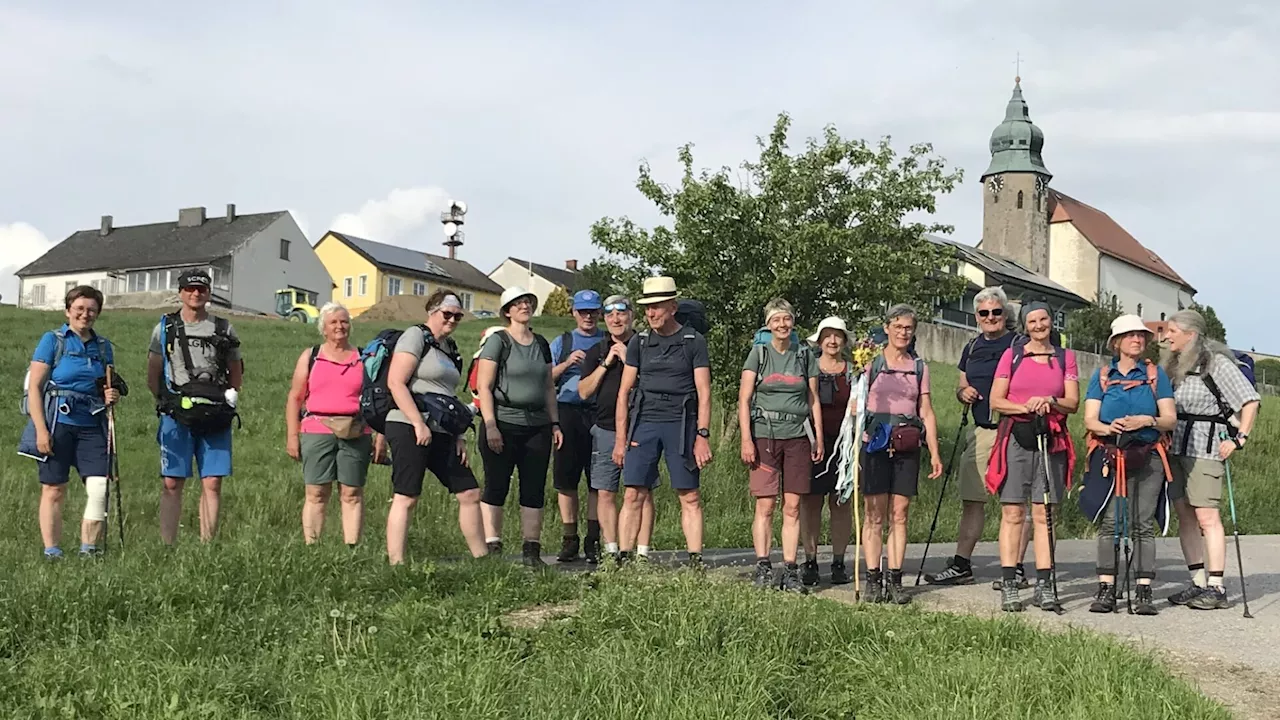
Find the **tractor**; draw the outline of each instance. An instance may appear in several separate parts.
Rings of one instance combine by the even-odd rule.
[[[292,322],[309,323],[315,323],[318,318],[319,312],[316,306],[317,295],[313,292],[295,287],[291,287],[276,291],[276,313]]]

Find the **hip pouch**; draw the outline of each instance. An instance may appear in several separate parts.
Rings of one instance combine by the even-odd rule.
[[[357,438],[364,434],[365,424],[362,419],[352,416],[324,416],[319,418],[320,422],[333,432],[334,436],[340,439],[349,440]]]
[[[903,423],[894,426],[890,433],[889,446],[894,452],[909,453],[919,450],[923,442],[923,429],[911,424]]]

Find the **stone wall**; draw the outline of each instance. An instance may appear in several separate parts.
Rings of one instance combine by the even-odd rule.
[[[916,351],[924,359],[933,362],[945,363],[953,366],[958,363],[964,347],[977,333],[973,330],[921,321],[918,327],[916,337]],[[1093,373],[1107,361],[1102,355],[1074,350],[1082,384],[1081,390],[1082,396],[1087,386],[1084,379],[1091,377]]]

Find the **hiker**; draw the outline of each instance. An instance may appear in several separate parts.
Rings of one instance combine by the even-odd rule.
[[[988,493],[985,483],[985,474],[997,434],[998,422],[992,417],[991,402],[992,386],[1001,357],[1014,343],[1017,335],[1009,330],[1009,301],[1002,287],[994,286],[982,289],[973,299],[975,316],[980,333],[964,347],[957,367],[960,371],[956,393],[957,400],[968,408],[972,424],[965,427],[961,441],[964,445],[957,470],[962,510],[957,533],[957,549],[948,566],[939,573],[924,575],[926,583],[940,585],[959,585],[973,583],[972,555],[985,526],[985,510]],[[1016,558],[1015,573],[1019,589],[1028,587],[1022,560],[1031,537],[1031,525],[1025,523]],[[1003,579],[993,582],[993,589],[1002,590]]]
[[[105,408],[116,403],[128,391],[113,374],[111,389],[106,387],[106,368],[115,362],[112,343],[93,329],[104,302],[103,294],[92,286],[75,286],[65,295],[65,322],[60,328],[44,333],[34,350],[27,375],[24,408],[29,419],[19,445],[19,454],[38,459],[38,477],[41,487],[38,517],[46,559],[61,559],[62,512],[71,468],[75,467],[88,495],[82,518],[80,557],[98,556],[107,518],[109,462]]]
[[[506,329],[493,333],[486,341],[477,362],[477,382],[484,425],[479,444],[485,477],[482,511],[485,539],[489,552],[501,555],[503,511],[513,474],[518,468],[523,563],[530,567],[542,567],[540,536],[545,495],[545,481],[553,447],[559,449],[563,442],[552,375],[552,357],[548,341],[528,327],[538,303],[535,295],[518,286],[505,290],[500,299],[500,315],[506,319]]]
[[[822,455],[811,466],[812,477],[808,494],[802,499],[801,536],[806,558],[801,573],[802,584],[811,587],[819,583],[817,552],[824,504],[829,506],[830,532],[832,549],[831,582],[835,586],[853,581],[844,562],[853,527],[852,503],[839,504],[836,489],[839,459],[835,452],[842,424],[849,411],[853,368],[850,356],[852,342],[844,321],[838,317],[829,317],[821,321],[816,332],[807,340],[819,348],[820,354],[817,359],[817,394],[820,407],[822,434]]]
[[[481,491],[469,464],[464,431],[459,432],[445,416],[450,409],[464,415],[464,426],[472,421],[471,411],[456,396],[461,377],[461,359],[452,335],[466,313],[456,292],[441,287],[425,299],[426,323],[406,328],[396,342],[387,376],[387,388],[395,403],[386,414],[385,436],[391,451],[393,500],[387,518],[387,552],[390,565],[402,564],[410,518],[420,496],[426,472],[430,471],[458,501],[458,525],[473,557],[487,555],[481,509]],[[381,454],[380,443],[375,444],[375,454]]]
[[[604,339],[604,332],[597,327],[602,306],[599,294],[593,290],[581,290],[573,296],[571,308],[577,327],[551,341],[550,348],[556,364],[552,367],[552,377],[556,384],[560,426],[564,440],[553,456],[553,485],[557,492],[562,529],[562,547],[557,557],[558,562],[571,562],[577,559],[579,546],[578,521],[579,504],[578,485],[583,474],[587,475],[587,531],[582,547],[587,562],[594,565],[599,559],[600,526],[597,507],[598,492],[589,485],[592,468],[592,403],[579,395],[578,390],[586,352]]]
[[[616,503],[622,471],[613,461],[612,453],[615,442],[616,411],[628,344],[636,333],[633,329],[634,314],[631,301],[623,295],[613,295],[606,299],[603,308],[608,336],[587,351],[581,363],[581,378],[578,385],[578,394],[585,400],[593,400],[596,411],[592,428],[592,464],[589,475],[590,487],[599,494],[597,504],[600,530],[604,543],[604,552],[615,560],[619,560],[618,509]],[[637,558],[647,558],[651,541],[655,515],[652,494],[644,497],[638,536]]]
[[[777,297],[763,307],[768,340],[753,345],[745,361],[740,380],[738,411],[742,461],[749,469],[749,490],[755,501],[753,538],[757,561],[753,581],[758,588],[776,585],[786,592],[805,593],[797,562],[802,498],[810,493],[813,464],[822,459],[822,412],[817,395],[817,362],[810,348],[793,341],[795,314],[792,305]],[[782,495],[782,571],[775,579],[770,557],[774,514],[780,491]]]
[[[302,517],[303,538],[306,544],[315,544],[323,531],[326,510],[335,480],[339,487],[344,542],[352,548],[360,541],[364,523],[364,489],[373,447],[372,430],[361,420],[359,404],[364,375],[359,350],[350,344],[351,318],[348,310],[341,304],[329,301],[319,310],[317,328],[324,339],[323,343],[304,350],[296,361],[285,411],[286,452],[293,460],[301,462],[305,490]]]
[[[1023,326],[1028,342],[1010,347],[1001,355],[990,392],[990,409],[1002,415],[985,478],[985,488],[999,496],[1002,512],[999,545],[1002,573],[1002,609],[1009,613],[1023,610],[1015,567],[1025,549],[1026,504],[1031,502],[1035,538],[1036,584],[1031,604],[1049,612],[1060,610],[1055,578],[1050,577],[1054,566],[1051,518],[1062,519],[1058,508],[1070,484],[1076,455],[1066,417],[1076,412],[1079,405],[1078,365],[1073,351],[1051,345],[1052,314],[1048,304],[1033,302],[1024,307]]]
[[[682,522],[691,568],[702,569],[703,517],[699,491],[701,471],[710,461],[711,372],[706,340],[699,331],[676,320],[679,294],[674,279],[666,276],[645,278],[638,304],[644,305],[649,330],[638,334],[630,340],[618,397],[631,400],[617,403],[615,443],[612,455],[615,464],[623,468],[624,500],[619,518],[620,560],[628,563],[636,547],[644,506],[659,481],[658,463],[665,456],[670,481],[680,500]]]
[[[1190,586],[1168,598],[1171,603],[1201,610],[1224,609],[1229,607],[1223,581],[1226,559],[1226,537],[1219,510],[1226,461],[1247,444],[1262,398],[1240,368],[1233,353],[1224,344],[1207,337],[1205,320],[1200,313],[1188,309],[1172,314],[1166,326],[1165,336],[1170,351],[1164,366],[1173,387],[1177,405],[1177,424],[1171,438],[1170,463],[1174,478],[1169,492],[1178,516],[1181,547],[1192,578]]]
[[[199,512],[201,540],[210,542],[218,529],[222,480],[232,474],[232,421],[238,419],[237,409],[244,368],[238,337],[229,320],[210,314],[207,309],[211,295],[211,279],[205,268],[183,270],[178,279],[180,310],[164,315],[151,334],[148,358],[148,386],[156,400],[159,419],[157,438],[161,453],[160,472],[164,481],[160,501],[160,535],[165,545],[173,545],[177,538],[183,489],[195,466],[202,484]]]
[[[1114,356],[1112,362],[1097,371],[1090,380],[1085,400],[1084,423],[1088,434],[1087,469],[1079,502],[1082,513],[1093,522],[1100,522],[1097,544],[1097,571],[1100,584],[1089,612],[1102,613],[1115,611],[1121,546],[1124,550],[1125,590],[1127,594],[1132,545],[1136,544],[1136,597],[1128,594],[1136,614],[1150,616],[1159,613],[1153,603],[1151,584],[1155,576],[1154,524],[1158,520],[1167,531],[1168,511],[1167,481],[1169,474],[1164,444],[1176,423],[1176,404],[1169,378],[1163,369],[1142,357],[1154,335],[1136,315],[1123,315],[1113,320],[1108,344]]]
[[[943,469],[939,454],[936,419],[932,406],[928,366],[923,360],[908,353],[917,325],[916,311],[908,305],[898,304],[889,309],[884,326],[888,341],[882,352],[867,368],[867,421],[860,460],[866,519],[863,536],[867,569],[868,598],[873,602],[909,603],[910,598],[902,586],[902,566],[905,559],[909,505],[917,492],[922,446],[927,445],[931,461],[930,480],[941,476]],[[889,571],[886,576],[881,569],[882,534],[887,520],[890,527],[887,552]]]

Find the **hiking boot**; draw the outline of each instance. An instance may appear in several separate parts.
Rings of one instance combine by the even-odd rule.
[[[1195,597],[1185,604],[1187,607],[1199,610],[1228,609],[1229,605],[1226,593],[1224,588],[1220,586],[1210,586],[1205,588]]]
[[[536,568],[546,567],[546,563],[541,559],[541,547],[540,542],[532,541],[524,541],[522,549],[522,564],[527,567]]]
[[[1094,601],[1089,607],[1089,611],[1093,613],[1110,613],[1115,611],[1116,607],[1116,589],[1114,585],[1110,583],[1100,582]]]
[[[867,570],[865,573],[865,582],[866,588],[864,592],[864,596],[867,602],[874,603],[881,603],[886,601],[885,590],[883,586],[883,575],[881,570],[877,569],[875,570]]]
[[[798,567],[793,564],[787,564],[784,568],[779,581],[779,589],[785,592],[800,594],[807,594],[807,590],[801,579]]]
[[[902,585],[902,570],[891,570],[887,581],[885,590],[886,602],[890,602],[895,604],[904,605],[911,602],[911,597]]]
[[[44,559],[48,561],[55,561],[62,560],[64,557],[63,553],[60,548],[56,547],[46,548],[43,554]]]
[[[599,563],[601,555],[599,538],[590,536],[586,536],[583,545],[583,553],[588,564],[595,565]]]
[[[820,576],[817,559],[810,559],[803,564],[801,574],[801,581],[805,587],[812,587],[818,585],[820,581]]]
[[[1051,583],[1049,582],[1037,582],[1031,602],[1032,605],[1046,611],[1056,612],[1061,609],[1061,605]]]
[[[1187,605],[1197,597],[1209,589],[1197,586],[1193,583],[1177,593],[1168,597],[1168,601],[1174,605]]]
[[[768,562],[757,562],[752,578],[753,585],[757,588],[763,589],[768,588],[772,585],[773,577],[772,567]]]
[[[831,565],[831,585],[840,585],[852,583],[852,578],[843,561],[834,561]]]
[[[557,561],[563,563],[573,562],[578,559],[579,541],[579,536],[575,535],[564,535],[562,542],[562,547],[557,557]]]
[[[687,567],[696,572],[703,572],[707,569],[701,552],[689,552],[688,555]],[[644,556],[644,561],[648,562],[647,556]]]
[[[962,568],[953,561],[942,571],[935,574],[925,574],[924,578],[927,584],[947,586],[971,584],[974,580],[974,575],[971,566]]]
[[[1004,612],[1023,612],[1024,606],[1020,598],[1019,589],[1016,585],[1006,588],[1002,586],[1001,592],[1002,598],[1002,603],[1001,607]]]
[[[503,551],[503,543],[500,539],[496,541],[487,541],[486,545],[489,555],[500,556]]]
[[[1136,590],[1136,596],[1134,602],[1134,613],[1138,615],[1147,616],[1153,616],[1158,615],[1159,611],[1154,604],[1153,600],[1152,587],[1150,584],[1138,584]]]
[[[1018,566],[1016,570],[1017,586],[1018,589],[1028,589],[1030,585],[1026,578],[1025,570],[1022,566]],[[993,591],[1002,591],[1003,579],[998,579],[993,582],[992,587]]]

